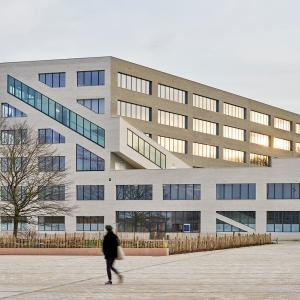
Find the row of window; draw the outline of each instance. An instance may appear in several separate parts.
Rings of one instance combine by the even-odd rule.
[[[152,94],[151,85],[152,84],[150,81],[140,78],[134,76],[128,75],[122,73],[118,73],[118,87],[124,88],[129,90],[138,92],[150,95]]]
[[[166,169],[166,155],[157,149],[142,138],[129,129],[127,129],[127,145],[142,155],[150,161],[155,164],[162,169]]]
[[[119,232],[200,232],[201,215],[201,211],[116,211],[116,221]],[[300,232],[300,211],[267,211],[267,232]],[[104,216],[76,216],[76,231],[104,231]],[[217,213],[237,222],[254,229],[256,228],[256,215],[255,211],[217,211]],[[38,219],[38,231],[65,231],[65,216],[40,216]],[[216,218],[216,232],[242,232],[243,230],[239,228],[220,220]],[[1,217],[1,231],[13,231],[13,219],[8,217]],[[19,230],[26,230],[27,226],[27,217],[20,217]]]
[[[51,99],[45,96],[14,78],[8,75],[8,93],[23,101],[29,105],[33,107],[59,122],[60,123],[73,130],[81,135],[103,147],[105,146],[105,130],[74,112],[65,107]]]
[[[244,183],[242,184],[216,184],[216,200],[247,200],[256,199],[256,183]],[[201,200],[201,184],[163,184],[163,200]],[[150,183],[145,185],[116,185],[116,200],[153,200],[153,187]],[[267,183],[267,199],[300,199],[300,183]],[[104,185],[76,185],[76,195],[77,200],[104,200]],[[39,194],[39,199],[46,200],[65,200],[65,186],[60,185],[41,187]],[[2,201],[8,201],[10,198],[9,189],[5,186],[1,186],[0,189]],[[22,198],[26,193],[26,187],[21,186],[19,190],[17,191]],[[60,161],[56,162],[59,168]],[[54,164],[52,160],[50,164]]]

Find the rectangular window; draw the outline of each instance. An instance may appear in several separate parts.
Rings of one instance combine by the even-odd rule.
[[[209,145],[197,143],[193,142],[193,155],[210,158],[215,159],[219,158],[218,157],[218,147],[216,146]]]
[[[287,131],[291,131],[291,121],[286,120],[275,117],[274,118],[274,128],[282,129],[283,130]]]
[[[268,147],[270,146],[270,136],[254,132],[250,132],[250,142],[256,144]]]
[[[64,231],[65,229],[65,217],[63,216],[40,216],[42,217],[38,217],[38,230],[41,231]]]
[[[181,90],[167,86],[160,84],[158,84],[158,97],[161,98],[171,101],[178,102],[178,103],[187,104],[187,92],[183,90]]]
[[[167,150],[171,152],[183,153],[184,154],[186,153],[187,145],[187,141],[177,139],[166,137],[158,136],[158,144],[165,148]]]
[[[38,163],[39,171],[42,172],[48,172],[65,171],[65,157],[63,156],[47,156],[41,157],[42,156],[38,157]]]
[[[104,200],[104,185],[78,185],[77,184],[76,189],[77,200]]]
[[[270,115],[261,113],[254,111],[250,111],[250,121],[256,123],[264,125],[270,125]]]
[[[218,106],[219,108],[219,101],[217,100],[202,96],[194,94],[193,95],[193,106],[196,107],[207,110],[215,112],[217,112],[219,111]]]
[[[201,215],[200,211],[116,211],[116,222],[118,225],[118,232],[150,232],[154,233],[177,232],[184,232],[184,224],[189,224],[190,232],[200,232]]]
[[[256,212],[254,211],[217,211],[217,214],[219,214],[239,223],[240,223],[254,229],[256,228]],[[244,230],[224,222],[218,219],[216,220],[217,232],[244,232]]]
[[[300,188],[300,184],[298,183],[268,183],[267,186],[267,199],[294,199],[300,199],[300,192],[299,194]]]
[[[298,153],[300,153],[300,143],[295,143],[295,151]]]
[[[273,146],[274,148],[288,151],[291,151],[291,141],[274,137],[273,144]]]
[[[118,115],[127,117],[141,120],[146,121],[151,121],[152,119],[152,108],[150,107],[143,106],[119,100],[117,102],[118,108],[117,106],[117,111]]]
[[[242,129],[237,128],[224,125],[223,128],[223,137],[224,137],[237,140],[244,141],[245,141],[245,133],[246,131]]]
[[[16,130],[1,130],[1,144],[4,145],[23,144],[25,144],[27,141],[27,129],[20,129]]]
[[[230,116],[242,119],[245,119],[246,117],[246,110],[245,108],[234,105],[227,103],[223,103],[223,113]]]
[[[244,163],[245,161],[245,152],[237,150],[230,149],[224,148],[223,149],[223,160],[225,160],[240,163]]]
[[[104,229],[104,216],[77,216],[76,219],[76,231],[103,231]]]
[[[116,188],[116,199],[119,200],[152,200],[152,185],[117,185]]]
[[[85,119],[74,112],[56,102],[41,94],[35,91],[34,95],[35,95],[34,107],[48,116],[78,133],[83,135],[82,125],[84,119],[86,124],[90,124],[90,126],[97,129],[97,139],[88,136],[84,136],[90,140],[91,140],[99,145],[104,148],[105,146],[105,130],[93,123]],[[8,75],[7,79],[8,83],[7,91],[12,95],[28,104],[26,96],[22,91],[23,87],[28,90],[29,87],[25,85],[16,79]],[[18,92],[19,86],[21,90],[21,93]],[[36,100],[41,99],[40,103]],[[60,113],[63,112],[63,114]]]
[[[181,128],[185,128],[186,130],[188,123],[188,117],[183,115],[173,113],[160,110],[158,110],[158,122],[159,124],[171,126]]]
[[[52,88],[56,88],[65,87],[65,81],[66,83],[65,76],[65,72],[61,72],[57,73],[40,73],[39,76],[39,81],[43,83]]]
[[[105,83],[105,71],[103,70],[96,70],[94,71],[78,71],[77,74],[77,86],[97,86],[104,85]]]
[[[144,79],[121,73],[118,73],[118,87],[127,89],[133,91],[139,92],[150,95],[152,94],[152,90],[151,88],[152,86],[152,82]]]
[[[300,230],[300,211],[268,211],[267,214],[267,232],[299,232]]]
[[[201,185],[199,184],[164,184],[163,187],[163,200],[200,200],[201,198]]]
[[[265,155],[259,154],[250,153],[250,164],[261,166],[270,166],[270,157]]]
[[[27,117],[27,115],[18,109],[11,105],[7,103],[1,103],[1,117],[6,118],[24,117]]]
[[[248,183],[246,184],[217,184],[216,187],[216,199],[219,200],[255,200],[256,198],[256,184],[252,183]]]
[[[298,134],[300,134],[300,124],[296,123],[295,128],[295,132]]]
[[[214,135],[218,135],[218,124],[216,123],[207,121],[194,118],[193,119],[193,130],[199,132]]]
[[[65,200],[65,186],[63,185],[52,185],[50,186],[43,186],[39,187],[38,199],[44,201],[60,201]]]
[[[14,226],[13,222],[13,218],[2,216],[1,219],[1,231],[13,231],[14,228],[12,227]],[[28,228],[28,224],[27,217],[20,217],[19,223],[18,226],[18,231],[26,231]]]

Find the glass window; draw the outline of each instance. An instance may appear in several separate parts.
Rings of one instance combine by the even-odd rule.
[[[256,184],[250,184],[246,183],[248,184],[217,184],[216,187],[216,199],[219,200],[241,200],[246,199],[244,200],[252,199],[256,199]]]
[[[218,158],[218,147],[216,146],[201,144],[193,142],[193,155],[198,156],[215,159]]]
[[[152,185],[117,185],[116,188],[116,199],[119,200],[152,200]]]
[[[291,151],[291,141],[274,137],[273,144],[273,146],[274,148],[288,151]]]
[[[193,106],[196,107],[207,110],[211,111],[218,112],[218,100],[213,99],[206,97],[194,94],[193,95]]]
[[[223,148],[223,159],[226,160],[239,163],[244,163],[245,161],[245,152],[231,149]]]
[[[66,87],[65,86],[65,73],[63,72],[59,72],[61,73],[43,73],[39,74],[39,81],[43,83],[52,88]]]
[[[95,86],[104,85],[105,83],[105,71],[101,70],[96,70],[94,71],[78,71],[77,74],[77,86]]]
[[[224,102],[223,105],[223,112],[226,116],[227,115],[234,117],[244,119],[246,118],[246,110],[245,108],[234,105],[227,103]]]
[[[250,121],[253,122],[264,125],[270,125],[270,115],[261,113],[254,111],[250,111]]]
[[[286,120],[275,117],[274,118],[274,127],[280,129],[287,131],[291,131],[291,122]]]
[[[160,84],[158,84],[158,97],[168,100],[178,102],[183,104],[187,104],[187,92],[185,91],[170,87]],[[176,96],[178,93],[179,97],[178,98],[174,97],[174,93]]]
[[[79,145],[76,145],[76,170],[79,171],[104,171],[105,167],[105,160],[100,157]]]
[[[187,116],[177,114],[160,110],[158,110],[158,122],[159,124],[171,126],[181,128],[187,128]]]
[[[265,155],[250,153],[250,163],[255,165],[262,166],[270,166],[270,157]]]
[[[122,116],[133,118],[145,121],[151,121],[152,119],[152,111],[150,107],[147,107],[131,103],[118,100],[118,107],[122,108],[118,110],[118,114]]]
[[[224,125],[223,128],[223,136],[227,138],[243,141],[245,141],[245,130],[228,126]]]
[[[133,91],[140,92],[146,94],[151,95],[151,81],[150,81],[121,73],[118,73],[118,87],[127,89]]]

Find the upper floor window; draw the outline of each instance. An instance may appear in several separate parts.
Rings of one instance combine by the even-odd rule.
[[[242,107],[234,105],[227,103],[223,103],[223,113],[230,116],[242,119],[245,119],[246,117],[246,109]]]
[[[274,137],[273,146],[274,148],[288,151],[291,151],[291,141],[287,140]]]
[[[47,129],[39,129],[38,132],[39,143],[42,144],[50,144],[65,143],[65,137],[54,130],[49,128],[45,128]]]
[[[25,168],[28,162],[26,157],[17,157],[14,159],[12,158],[2,157],[0,158],[1,166],[1,171],[3,172],[7,172],[11,170],[13,172],[17,172]]]
[[[93,71],[78,71],[77,74],[77,86],[97,86],[104,85],[105,83],[105,71],[103,70],[95,70]]]
[[[117,185],[116,188],[116,199],[119,200],[152,200],[152,185]]]
[[[219,147],[210,145],[198,143],[193,142],[193,155],[198,156],[215,159],[218,158],[218,148]]]
[[[104,159],[100,157],[88,150],[81,146],[77,144],[76,147],[76,170],[79,171],[104,171],[105,169],[105,163]]]
[[[8,217],[2,216],[1,219],[1,231],[13,231],[14,227],[14,221],[12,217]],[[24,231],[28,229],[28,224],[27,217],[20,217],[18,227],[18,231]]]
[[[230,149],[224,148],[223,149],[223,160],[225,160],[240,163],[244,163],[245,161],[245,152],[237,150]]]
[[[77,200],[104,200],[104,185],[78,185],[77,184],[76,189]]]
[[[256,199],[256,184],[252,183],[246,183],[244,184],[217,184],[216,187],[216,199],[219,200],[244,200],[250,199],[248,200]]]
[[[40,187],[38,198],[39,200],[48,201],[54,201],[65,200],[65,186],[63,185],[53,185],[49,186],[46,186]]]
[[[149,107],[144,106],[119,100],[118,99],[117,106],[117,113],[118,115],[141,120],[146,121],[151,121],[152,119],[152,109]]]
[[[160,84],[158,84],[158,97],[172,101],[184,104],[187,104],[187,92],[183,90],[181,90],[171,87]]]
[[[119,87],[134,91],[150,95],[152,94],[152,82],[144,79],[129,75],[121,73],[118,73],[118,87]]]
[[[164,169],[166,168],[166,155],[157,149],[142,138],[133,132],[129,129],[127,129],[127,145],[152,162],[161,168]]]
[[[260,124],[265,125],[270,125],[270,115],[261,113],[259,112],[254,111],[250,111],[250,121]]]
[[[10,201],[14,200],[21,201],[19,202],[25,201],[28,191],[26,186],[19,186],[15,189],[14,189],[9,186],[2,186],[4,185],[0,186],[1,196],[1,200],[4,201]]]
[[[165,148],[166,149],[171,152],[183,153],[184,155],[187,151],[187,141],[176,139],[168,137],[158,136],[158,144]]]
[[[42,156],[38,157],[38,163],[39,171],[42,172],[48,172],[65,171],[65,156]]]
[[[188,117],[186,116],[170,112],[159,110],[158,111],[158,123],[164,125],[181,128],[187,128],[188,126]]]
[[[63,216],[40,216],[42,217],[38,217],[38,230],[41,231],[64,231],[65,229],[65,217]]]
[[[201,185],[199,184],[164,184],[163,187],[163,200],[200,200],[201,198]]]
[[[217,100],[202,96],[195,94],[193,94],[193,106],[203,109],[215,112],[217,112],[219,111],[218,107],[219,105],[219,101]]]
[[[216,123],[207,121],[194,118],[193,119],[193,130],[196,131],[203,133],[214,135],[217,135],[218,133],[218,124]]]
[[[223,137],[224,137],[237,140],[244,141],[245,141],[245,130],[237,128],[224,125],[223,128]]]
[[[296,123],[295,128],[295,132],[298,134],[300,134],[300,124]]]
[[[295,143],[295,151],[299,153],[300,153],[300,143]]]
[[[250,153],[250,164],[252,164],[260,166],[269,166],[270,164],[270,157],[265,155],[259,154]]]
[[[15,107],[7,103],[1,103],[1,116],[4,118],[24,117],[27,117],[27,115],[23,112]]]
[[[287,131],[291,131],[291,122],[287,120],[282,119],[275,117],[274,118],[274,127],[280,129]]]
[[[104,114],[105,112],[105,100],[102,98],[98,99],[78,99],[77,102],[81,105],[93,111],[98,114]]]
[[[254,132],[250,132],[250,142],[256,144],[268,147],[269,145],[270,147],[270,136]]]
[[[43,83],[52,88],[66,87],[65,86],[65,81],[66,83],[65,76],[65,72],[60,72],[56,73],[40,73],[39,76],[39,81]]]
[[[270,232],[299,232],[300,230],[300,211],[268,211],[267,214],[267,231]]]
[[[17,98],[53,119],[74,131],[104,148],[105,144],[105,130],[62,105],[35,90],[16,79],[8,75],[7,79],[8,81],[7,92]]]
[[[267,199],[300,199],[300,184],[298,183],[268,183],[267,186]]]
[[[76,230],[79,231],[103,231],[104,229],[104,216],[77,216],[76,219]]]
[[[20,129],[16,130],[1,130],[1,144],[4,145],[21,144],[25,144],[27,141],[27,129]]]

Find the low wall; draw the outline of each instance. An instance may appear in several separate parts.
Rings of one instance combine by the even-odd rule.
[[[78,256],[98,256],[102,255],[102,251],[98,248],[0,248],[0,255],[60,255],[73,256],[71,255]],[[124,252],[126,256],[165,256],[169,255],[169,248],[123,248]]]

